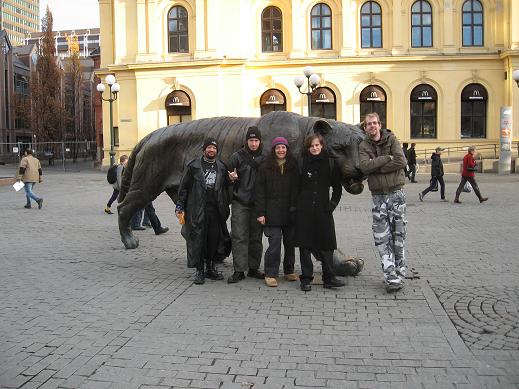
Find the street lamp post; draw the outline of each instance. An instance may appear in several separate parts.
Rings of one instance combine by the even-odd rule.
[[[311,109],[312,104],[311,97],[316,88],[318,87],[321,81],[319,75],[315,73],[313,68],[310,66],[306,66],[303,71],[304,76],[298,76],[294,78],[294,83],[298,89],[301,94],[307,95],[308,105],[308,116],[312,116],[312,107]],[[305,82],[305,76],[307,81],[306,90],[303,90],[302,88]]]
[[[110,122],[109,120],[110,128],[110,166],[113,166],[115,163],[115,155],[114,146],[115,142],[113,124],[113,101],[117,100],[118,94],[120,90],[120,85],[116,81],[116,77],[110,74],[106,76],[105,81],[108,86],[110,91],[109,98],[104,98],[103,94],[105,90],[105,86],[102,82],[98,84],[96,88],[100,95],[102,101],[109,101]]]

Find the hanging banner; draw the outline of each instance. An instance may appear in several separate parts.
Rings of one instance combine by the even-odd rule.
[[[500,114],[500,149],[499,166],[498,171],[500,175],[510,174],[511,170],[511,161],[512,125],[512,107],[508,106],[503,106],[505,107],[501,107]]]

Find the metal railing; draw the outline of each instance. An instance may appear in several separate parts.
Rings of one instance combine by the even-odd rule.
[[[468,147],[473,146],[476,148],[476,159],[482,160],[487,158],[498,159],[499,157],[499,150],[500,146],[499,143],[491,144],[485,143],[487,144],[474,144],[463,146],[459,146],[445,147],[442,153],[442,160],[447,163],[454,161],[458,161],[462,160],[468,149]],[[430,164],[430,157],[435,151],[436,147],[430,149],[428,148],[416,151],[417,156],[417,160],[421,160],[425,164]],[[511,157],[519,157],[519,142],[512,142],[512,146],[511,149],[517,152]]]
[[[43,166],[46,161],[49,166],[61,164],[64,170],[67,163],[74,163],[84,161],[95,161],[97,153],[96,141],[65,141],[63,142],[41,142],[27,143],[23,142],[13,143],[0,143],[0,164],[18,163],[22,158],[25,149],[30,148],[33,150],[33,155],[39,159]]]

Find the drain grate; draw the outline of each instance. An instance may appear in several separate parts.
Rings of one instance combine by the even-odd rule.
[[[494,288],[486,287],[446,286],[430,285],[465,343],[470,349],[479,350],[519,350],[519,287],[513,287]]]

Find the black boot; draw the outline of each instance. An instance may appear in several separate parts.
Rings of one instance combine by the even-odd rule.
[[[204,267],[203,262],[201,265],[197,265],[197,270],[195,275],[194,284],[199,285],[204,284],[205,282],[205,278]]]
[[[217,271],[217,269],[213,261],[208,259],[207,264],[207,268],[205,274],[205,275],[208,279],[215,280],[223,280],[224,278],[223,274]]]
[[[345,283],[335,277],[333,277],[329,279],[323,281],[323,287],[326,288],[330,289],[331,288],[341,287],[345,286]]]

